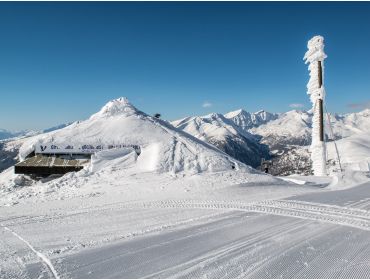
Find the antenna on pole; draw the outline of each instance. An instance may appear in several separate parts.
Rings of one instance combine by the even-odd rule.
[[[307,94],[310,95],[310,99],[313,105],[312,137],[311,152],[311,157],[313,164],[314,175],[319,176],[327,176],[326,165],[326,148],[324,138],[325,135],[324,130],[324,113],[323,106],[325,95],[325,91],[323,83],[323,78],[324,60],[327,56],[324,52],[324,38],[321,36],[315,36],[310,40],[309,40],[307,45],[308,49],[304,57],[305,63],[309,65],[310,78],[307,87]]]

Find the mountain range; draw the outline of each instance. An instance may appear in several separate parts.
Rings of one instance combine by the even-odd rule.
[[[239,126],[232,120],[221,114],[214,113],[206,116],[190,117],[172,122],[175,127],[181,129],[195,137],[203,141],[210,143],[234,158],[253,167],[259,167],[262,158],[269,158],[269,150],[267,145],[260,143],[259,139],[246,130],[247,125],[253,126],[258,124],[259,119],[249,119],[248,122],[243,118],[243,127]],[[244,118],[246,114],[245,110],[242,113]]]
[[[72,123],[66,123],[58,125],[46,129],[37,131],[38,130],[28,130],[14,131],[10,131],[5,129],[1,129],[0,127],[0,140],[4,140],[13,138],[26,137],[33,136],[39,134],[50,132],[55,130],[63,128],[71,124]]]
[[[225,114],[215,113],[204,116],[190,116],[170,123],[160,120],[167,128],[172,126],[197,140],[210,144],[226,154],[239,161],[255,168],[259,167],[262,159],[273,159],[274,165],[271,171],[276,175],[285,175],[295,173],[311,174],[309,147],[311,141],[312,115],[310,111],[293,110],[285,113],[273,113],[262,111],[251,113],[240,109]],[[367,109],[357,113],[341,114],[326,114],[325,119],[326,140],[328,144],[328,149],[333,154],[333,148],[329,147],[335,139],[341,147],[351,146],[363,153],[367,150],[367,146],[355,144],[358,138],[370,136],[370,110]],[[37,132],[20,132],[14,133],[4,130],[0,130],[2,138],[19,137],[24,137],[25,141],[3,141],[0,145],[0,171],[14,163],[20,144],[13,144],[26,141],[28,137],[60,130],[65,128],[69,130],[74,129],[79,122],[72,124],[64,124]],[[346,161],[351,161],[351,156],[347,156],[349,152],[344,148],[340,151]],[[336,156],[331,155],[329,159],[334,163]]]
[[[311,174],[311,166],[309,148],[311,142],[312,112],[295,110],[279,114],[262,111],[250,113],[240,109],[223,115],[219,114],[212,114],[201,117],[190,117],[172,122],[173,125],[185,131],[202,140],[210,143],[237,159],[254,167],[258,166],[262,159],[273,159],[274,165],[271,171],[276,175],[286,175],[296,173]],[[334,140],[348,139],[340,142],[340,146],[353,145],[346,143],[357,135],[363,137],[370,136],[370,110],[367,109],[357,113],[341,114],[325,114],[325,123],[326,139],[329,147]],[[329,160],[332,164],[336,159],[333,149],[328,147],[333,154],[329,156]],[[347,158],[348,150],[344,149],[340,152]]]

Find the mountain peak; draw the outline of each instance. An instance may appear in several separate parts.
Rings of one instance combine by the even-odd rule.
[[[102,107],[100,111],[95,114],[91,116],[91,119],[106,117],[118,116],[120,115],[125,116],[129,116],[134,114],[138,112],[138,110],[130,103],[126,97],[121,97],[110,101]]]
[[[241,109],[234,111],[228,113],[224,115],[226,117],[225,118],[229,119],[239,126],[244,130],[247,130],[252,128],[253,127],[258,127],[258,126],[266,123],[277,118],[277,114],[275,114],[269,113],[264,110],[261,110],[257,112],[253,113],[246,112],[245,110]]]
[[[243,109],[238,109],[234,111],[232,111],[230,112],[225,114],[224,116],[227,118],[233,118],[239,115],[250,114]]]

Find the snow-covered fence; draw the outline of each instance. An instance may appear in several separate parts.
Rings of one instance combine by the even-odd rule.
[[[104,145],[100,144],[96,145],[90,144],[83,144],[78,145],[69,143],[69,144],[44,143],[42,144],[37,144],[35,148],[35,154],[83,154],[90,155],[105,150],[117,149],[121,149],[130,147],[134,149],[138,155],[141,153],[141,149],[139,145],[117,144],[112,144]]]

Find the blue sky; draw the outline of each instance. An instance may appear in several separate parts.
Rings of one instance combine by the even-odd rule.
[[[303,104],[305,110],[310,107],[306,89],[308,74],[307,68],[302,59],[306,49],[307,40],[318,34],[325,36],[327,54],[325,79],[327,94],[327,106],[330,111],[343,112],[357,111],[370,105],[370,3],[308,2],[295,3],[247,2],[112,2],[108,3],[100,2],[0,2],[0,128],[13,130],[24,129],[41,129],[69,121],[84,119],[95,112],[109,100],[124,95],[138,108],[150,114],[160,112],[165,119],[171,120],[187,116],[218,112],[223,113],[240,108],[252,111],[263,109],[275,112],[283,112],[291,109],[289,104]]]

